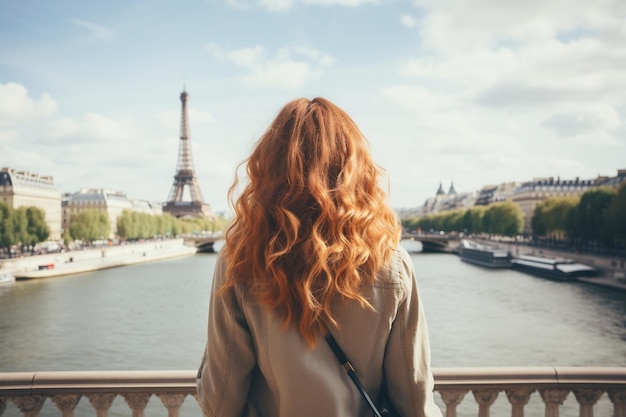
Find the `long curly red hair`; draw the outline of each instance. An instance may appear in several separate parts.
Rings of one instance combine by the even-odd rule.
[[[386,194],[379,184],[382,171],[371,157],[368,143],[354,122],[343,110],[324,98],[307,99],[299,98],[285,105],[269,128],[256,144],[250,157],[245,161],[248,180],[244,190],[233,205],[235,216],[225,235],[226,282],[221,293],[238,284],[250,284],[257,301],[281,318],[286,326],[295,326],[310,345],[314,345],[324,322],[336,325],[330,310],[330,302],[336,296],[357,301],[365,307],[371,307],[359,293],[361,283],[374,281],[376,272],[389,260],[400,239],[400,225],[392,209],[388,206]],[[237,177],[228,193],[232,203],[239,181]]]

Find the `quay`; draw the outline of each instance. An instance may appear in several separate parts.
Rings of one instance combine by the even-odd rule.
[[[508,250],[514,258],[524,255],[544,256],[570,259],[593,267],[600,271],[601,275],[594,277],[577,277],[578,281],[616,290],[626,291],[626,258],[617,256],[606,256],[587,253],[577,253],[531,245],[519,242],[471,237],[472,241],[487,245],[495,244]],[[422,252],[429,253],[458,253],[460,237],[454,234],[412,234],[406,233],[402,235],[402,240],[411,241],[419,241],[422,245]]]
[[[108,246],[50,254],[29,256],[2,260],[0,264],[0,271],[9,273],[19,280],[49,278],[76,274],[167,259],[177,257],[193,255],[197,252],[197,247],[186,245],[183,238],[176,239],[158,240],[112,246]]]
[[[578,405],[579,417],[594,417],[594,410],[599,400],[610,401],[613,417],[626,417],[626,367],[488,367],[484,368],[434,368],[436,399],[442,405],[442,413],[447,417],[456,417],[458,408],[463,401],[474,401],[478,417],[488,417],[500,393],[507,399],[511,417],[523,417],[525,409],[531,397],[542,399],[545,417],[558,417],[564,402],[571,393]],[[196,399],[196,371],[105,371],[83,372],[34,372],[0,373],[0,417],[7,408],[19,409],[23,416],[38,417],[44,406],[48,404],[48,414],[54,414],[55,407],[59,416],[72,417],[79,402],[84,396],[98,416],[106,417],[116,397],[121,396],[134,416],[143,416],[151,396],[159,398],[169,417],[178,417],[185,398],[189,396]],[[199,406],[194,402],[195,414],[199,416]]]
[[[537,246],[531,246],[523,244],[497,241],[499,245],[507,248],[514,257],[525,255],[535,255],[569,259],[594,267],[600,271],[600,275],[592,277],[577,277],[578,281],[590,284],[621,291],[626,291],[626,260],[622,257],[597,255],[586,253],[580,253],[570,252]],[[481,241],[484,243],[495,243],[490,241]]]

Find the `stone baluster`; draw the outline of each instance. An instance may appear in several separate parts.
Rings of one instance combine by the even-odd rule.
[[[56,404],[57,408],[61,411],[63,417],[73,417],[75,409],[81,397],[81,394],[68,394],[64,395],[56,395],[52,397],[52,401]]]
[[[440,393],[442,399],[446,405],[446,417],[457,417],[456,411],[457,407],[462,401],[465,395],[469,391],[465,390],[441,390]]]
[[[543,389],[545,390],[540,390],[540,394],[545,404],[545,417],[559,417],[559,406],[562,405],[569,393],[569,390],[565,389]]]
[[[4,397],[0,397],[0,417],[4,412],[4,411],[6,408],[6,398]]]
[[[593,389],[579,389],[573,391],[575,396],[577,400],[580,405],[580,417],[593,417],[593,407],[604,392],[603,390]]]
[[[123,397],[132,411],[132,417],[144,417],[144,411],[152,394],[150,393],[124,393]]]
[[[168,409],[168,417],[178,417],[180,408],[186,396],[186,393],[164,393],[162,394],[158,394],[158,396],[161,400],[162,404]]]
[[[524,407],[528,402],[532,393],[534,392],[534,389],[517,389],[515,390],[506,390],[506,394],[508,399],[512,406],[512,417],[524,417]]]
[[[112,403],[116,396],[116,394],[103,394],[98,393],[94,394],[88,394],[86,395],[90,402],[92,406],[97,412],[97,417],[108,417],[108,411],[111,407]]]
[[[490,417],[490,408],[497,398],[500,390],[474,390],[472,392],[476,401],[479,405],[479,410],[478,417]]]
[[[38,417],[41,409],[47,397],[40,395],[32,395],[30,396],[20,396],[12,397],[12,401],[21,411],[25,417]]]
[[[614,414],[613,412],[614,417],[626,417],[626,390],[607,390],[608,395],[614,406]]]

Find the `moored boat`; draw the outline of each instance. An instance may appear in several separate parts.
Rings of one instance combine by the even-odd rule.
[[[480,244],[464,239],[462,239],[458,248],[458,253],[462,261],[489,268],[507,268],[511,266],[511,261],[512,257],[509,251],[505,248],[495,246]]]
[[[516,269],[536,276],[563,281],[572,281],[582,276],[592,276],[597,275],[598,271],[596,268],[569,259],[544,257],[538,256],[525,255],[512,260],[512,267]]]

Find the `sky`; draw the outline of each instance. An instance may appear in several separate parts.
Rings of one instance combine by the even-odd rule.
[[[81,188],[101,188],[122,191],[130,198],[166,202],[172,187],[178,156],[181,111],[180,92],[189,92],[189,129],[195,170],[204,199],[217,212],[229,211],[227,192],[239,163],[243,161],[284,104],[298,97],[326,97],[352,116],[369,142],[375,161],[385,169],[390,203],[396,209],[418,207],[434,195],[441,182],[446,191],[452,182],[458,192],[474,192],[486,185],[544,177],[593,179],[600,175],[613,176],[626,166],[626,1],[620,0],[205,0],[190,1],[132,0],[0,0],[0,165],[52,177],[60,193],[75,193]]]

